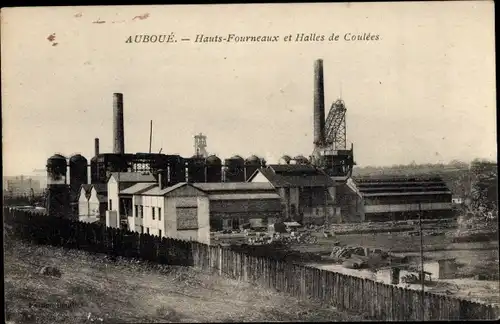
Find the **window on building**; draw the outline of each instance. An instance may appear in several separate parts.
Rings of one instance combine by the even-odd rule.
[[[223,228],[226,229],[232,229],[233,225],[232,219],[223,219]]]
[[[155,220],[155,207],[151,207],[152,213],[152,220]]]
[[[144,228],[141,224],[140,229],[141,234],[144,233]]]
[[[177,230],[188,230],[197,229],[198,227],[198,211],[197,207],[176,207],[177,223]]]
[[[109,199],[109,204],[108,208],[109,206],[108,210],[113,210],[112,207],[112,199]]]
[[[145,206],[141,205],[140,208],[140,215],[142,219],[144,216],[144,208],[143,207]]]
[[[161,211],[161,207],[158,207],[158,220],[161,221],[161,215],[162,217]]]
[[[134,205],[134,216],[137,217],[138,217],[138,205]]]
[[[162,231],[160,230],[158,230],[158,236],[161,237],[162,237]]]
[[[146,228],[146,233],[149,234],[150,234],[149,228]]]

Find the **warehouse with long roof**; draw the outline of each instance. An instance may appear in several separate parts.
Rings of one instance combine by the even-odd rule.
[[[351,178],[341,192],[350,196],[345,200],[350,219],[358,219],[362,221],[382,221],[412,219],[418,218],[419,214],[424,218],[448,218],[453,216],[452,193],[442,178],[437,176],[394,176],[376,176]]]

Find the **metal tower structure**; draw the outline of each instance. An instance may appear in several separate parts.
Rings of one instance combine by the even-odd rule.
[[[348,149],[346,146],[346,108],[343,100],[339,99],[333,103],[325,121],[324,93],[323,60],[317,59],[314,65],[314,98],[313,109],[314,149],[311,158],[311,163],[316,166],[323,169],[329,176],[345,180],[350,177],[352,173],[352,169],[355,164],[353,156],[353,145]]]
[[[207,145],[206,143],[206,139],[207,137],[201,133],[198,133],[200,134],[194,136],[195,142],[194,146],[195,150],[195,155],[200,157],[204,157],[204,158],[208,157],[208,153],[206,149]]]
[[[339,99],[333,103],[326,119],[325,128],[325,133],[326,143],[332,151],[342,150],[346,150],[346,109],[344,101],[341,99]]]

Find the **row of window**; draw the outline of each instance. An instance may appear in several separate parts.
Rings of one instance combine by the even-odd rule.
[[[139,217],[144,218],[144,206],[142,205],[134,205],[135,213],[134,212],[135,217]],[[152,218],[154,221],[156,216],[155,215],[157,210],[158,220],[161,221],[162,212],[161,211],[161,207],[157,207],[151,206],[151,212]]]
[[[140,233],[143,234],[145,233],[144,230],[144,226],[141,225],[140,228]],[[162,232],[159,228],[158,232],[158,236],[161,237],[162,237]],[[150,234],[150,230],[148,226],[147,228],[146,226],[146,234]]]

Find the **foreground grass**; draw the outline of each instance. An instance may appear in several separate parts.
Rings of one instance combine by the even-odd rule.
[[[16,241],[7,242],[4,259],[5,279],[6,320],[15,323],[83,323],[87,322],[108,323],[139,322],[239,322],[266,321],[343,321],[359,319],[339,312],[328,306],[321,307],[308,301],[301,302],[294,298],[248,284],[201,272],[192,268],[166,266],[160,268],[141,263],[119,259],[112,263],[103,255],[95,255],[79,251],[43,246],[36,246]],[[62,271],[62,278],[51,277],[38,274],[42,266],[55,266]]]

